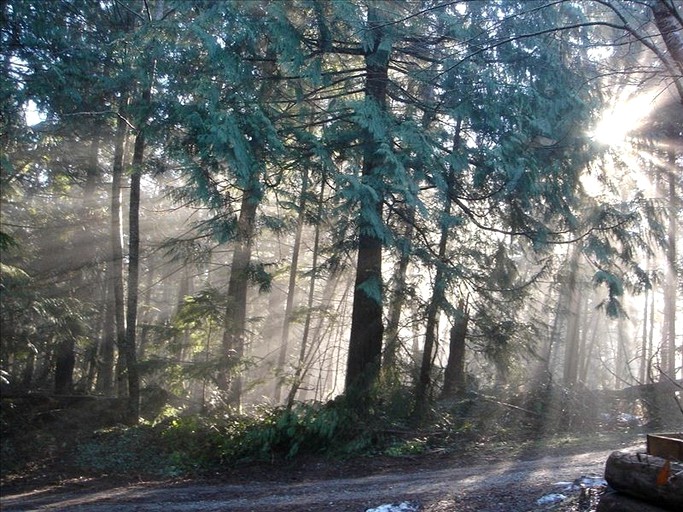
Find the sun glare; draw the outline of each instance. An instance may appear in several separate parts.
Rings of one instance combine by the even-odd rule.
[[[590,134],[593,139],[603,144],[616,147],[621,146],[627,143],[631,133],[639,127],[643,119],[645,118],[652,108],[653,100],[649,95],[643,94],[634,96],[627,93],[621,95],[614,100],[610,106],[602,115],[596,127],[592,130]]]

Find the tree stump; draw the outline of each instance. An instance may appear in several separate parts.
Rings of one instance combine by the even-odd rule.
[[[641,453],[615,451],[608,458],[605,471],[605,479],[612,488],[624,494],[668,510],[683,511],[683,464],[672,462],[666,459]]]

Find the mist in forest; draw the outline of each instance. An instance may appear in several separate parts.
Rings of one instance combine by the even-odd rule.
[[[10,0],[2,3],[2,81],[1,374],[3,394],[91,395],[129,400],[125,416],[132,422],[182,414],[257,413],[265,407],[323,404],[345,397],[364,410],[384,410],[418,421],[438,409],[493,400],[527,412],[546,431],[623,418],[641,425],[682,412],[683,341],[675,320],[681,309],[680,204],[683,123],[680,50],[660,28],[666,15],[680,26],[680,8],[666,1],[649,8],[638,2],[534,2],[534,9],[511,2],[298,2],[56,1],[40,11],[29,2]],[[665,387],[665,413],[643,397],[658,383]]]

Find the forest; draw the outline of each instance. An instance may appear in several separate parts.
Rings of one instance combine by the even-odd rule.
[[[178,467],[280,453],[388,450],[404,453],[459,439],[531,437],[614,428],[678,428],[683,422],[683,335],[676,330],[683,279],[683,260],[676,248],[682,217],[683,145],[683,7],[672,0],[0,0],[0,81],[0,306],[3,460],[24,460],[46,437],[36,437],[32,426],[67,422],[69,431],[116,427],[116,436],[147,428],[163,434]]]

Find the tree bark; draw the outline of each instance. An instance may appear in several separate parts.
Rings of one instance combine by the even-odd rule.
[[[677,8],[676,3],[672,0],[656,0],[652,7],[655,23],[665,43],[670,55],[676,64],[680,72],[683,73],[683,25],[680,14],[676,12]],[[683,103],[683,98],[680,99]]]
[[[68,329],[64,329],[65,332],[59,334],[64,337],[58,344],[56,348],[55,361],[55,394],[67,395],[72,393],[73,389],[73,372],[75,365],[75,341]]]
[[[649,302],[654,299],[650,297],[652,289],[646,288],[644,296],[642,334],[640,357],[639,378],[639,383],[644,384],[648,375],[647,368],[649,364],[648,337],[648,322],[651,321],[648,316],[649,308]],[[647,264],[648,271],[650,267],[650,259],[648,255]]]
[[[237,236],[229,279],[222,345],[226,364],[219,374],[219,384],[223,391],[227,393],[226,398],[227,403],[239,410],[241,406],[242,385],[241,376],[234,370],[243,360],[245,347],[247,306],[247,296],[249,281],[249,270],[257,209],[259,202],[259,196],[254,188],[248,188],[243,193],[237,229]]]
[[[110,230],[111,252],[110,272],[113,294],[113,303],[116,346],[119,350],[116,372],[117,392],[119,396],[125,396],[127,392],[127,383],[124,378],[127,363],[126,362],[124,348],[126,341],[125,312],[123,274],[123,247],[121,194],[125,153],[125,147],[128,130],[128,126],[124,117],[127,111],[128,100],[126,96],[121,103],[115,138],[112,172],[111,207],[111,223]]]
[[[351,328],[345,385],[345,394],[362,409],[366,404],[379,372],[383,337],[382,284],[382,235],[367,216],[375,216],[376,225],[382,223],[383,211],[383,194],[381,190],[381,158],[378,154],[379,145],[373,134],[368,132],[365,136],[362,175],[364,183],[375,190],[376,197],[365,197],[362,201],[359,217],[359,237]],[[366,103],[372,104],[382,112],[386,111],[389,56],[391,52],[383,30],[383,19],[377,6],[369,6],[367,15],[368,29],[372,35],[373,46],[365,55],[366,76],[365,93]]]
[[[140,127],[135,140],[132,164],[133,170],[130,182],[129,217],[128,284],[126,327],[125,343],[122,348],[126,359],[127,367],[128,400],[127,419],[132,424],[137,423],[139,416],[139,405],[140,393],[139,374],[137,364],[136,341],[139,279],[140,236],[139,220],[140,198],[140,189],[145,141],[144,134]],[[150,96],[143,94],[143,101],[148,100]]]
[[[444,383],[442,393],[442,398],[450,398],[461,395],[465,392],[466,386],[465,364],[466,348],[466,340],[469,318],[469,312],[464,300],[461,299],[450,331],[449,349],[449,356],[444,375]]]
[[[133,425],[138,422],[140,413],[140,380],[137,359],[136,344],[139,290],[140,256],[140,188],[144,162],[144,154],[146,143],[146,136],[145,132],[151,101],[152,84],[154,80],[156,61],[152,60],[144,69],[145,81],[142,85],[140,100],[140,113],[136,121],[137,132],[135,139],[132,161],[132,170],[130,182],[129,217],[128,286],[126,328],[126,333],[124,349],[127,366],[128,392],[127,419]],[[153,20],[161,20],[163,13],[164,0],[157,0]]]

